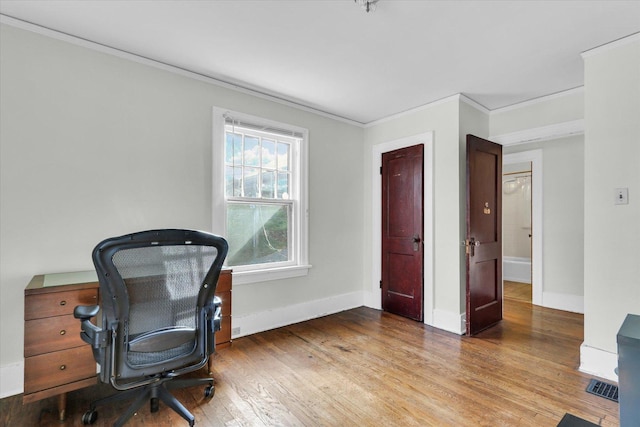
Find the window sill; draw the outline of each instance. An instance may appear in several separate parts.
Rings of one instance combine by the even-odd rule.
[[[310,265],[302,265],[298,266],[293,266],[276,268],[247,271],[233,271],[233,286],[238,285],[276,280],[290,278],[305,276],[307,275],[309,270],[312,266]]]

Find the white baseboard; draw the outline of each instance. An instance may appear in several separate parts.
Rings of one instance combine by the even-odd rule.
[[[503,280],[525,283],[531,284],[532,263],[530,258],[510,257],[505,256],[503,259]]]
[[[19,362],[8,365],[0,366],[0,398],[4,398],[10,396],[23,393],[24,385],[24,362]]]
[[[239,329],[239,333],[232,334],[232,338],[236,338],[257,333],[300,322],[362,306],[365,298],[364,292],[359,291],[288,306],[272,310],[255,313],[244,316],[232,316],[232,331]]]
[[[618,378],[615,371],[618,365],[618,359],[617,354],[589,346],[583,343],[580,348],[580,365],[579,370],[585,373],[617,382]]]
[[[464,335],[466,332],[466,326],[465,322],[466,318],[466,313],[461,314],[438,309],[433,309],[433,324],[431,326],[451,332],[460,335]]]
[[[364,292],[364,306],[378,310],[382,310],[381,297],[381,291],[377,291],[379,292]]]
[[[561,310],[584,314],[584,296],[549,292],[543,292],[542,305],[544,307]]]

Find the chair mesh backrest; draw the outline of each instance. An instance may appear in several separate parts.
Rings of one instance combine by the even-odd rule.
[[[167,328],[179,327],[197,329],[198,295],[203,282],[217,255],[217,248],[209,246],[189,245],[161,245],[118,250],[113,256],[112,261],[125,283],[129,305],[128,322],[126,326],[127,342],[143,334]],[[195,333],[193,341],[181,345],[177,347],[155,352],[127,352],[128,362],[132,365],[141,365],[168,360],[192,352],[196,344]]]

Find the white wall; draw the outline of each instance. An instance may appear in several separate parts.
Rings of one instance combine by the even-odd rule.
[[[234,324],[249,332],[362,304],[363,190],[363,128],[286,105],[83,47],[3,24],[0,29],[1,206],[0,217],[1,254],[0,265],[0,363],[3,391],[20,392],[20,385],[6,383],[23,361],[23,289],[34,274],[92,269],[91,250],[102,238],[145,229],[171,227],[211,230],[211,170],[212,106],[216,105],[310,129],[309,189],[310,271],[307,277],[236,286],[233,295]]]
[[[638,260],[638,244],[640,235],[640,36],[636,35],[584,54],[585,70],[585,116],[586,120],[585,159],[585,269],[585,337],[581,357],[582,369],[602,376],[615,377],[612,371],[616,364],[616,335],[627,313],[640,314],[640,264]],[[614,205],[614,190],[620,187],[628,187],[629,205]]]
[[[583,252],[584,242],[583,226],[584,220],[584,136],[575,136],[555,140],[505,147],[504,152],[509,154],[541,148],[544,157],[543,168],[543,192],[544,196],[543,215],[544,236],[543,243],[544,268],[543,275],[543,302],[544,306],[544,295],[555,294],[557,298],[571,299],[575,296],[581,299],[583,295],[584,271],[584,256]]]
[[[488,119],[487,115],[466,104],[459,96],[454,96],[443,101],[372,124],[365,129],[365,149],[371,158],[372,146],[427,132],[433,132],[433,189],[425,188],[425,198],[433,199],[433,235],[434,271],[424,273],[433,277],[433,326],[460,334],[464,331],[464,315],[465,293],[463,248],[460,243],[464,232],[464,134],[465,130],[483,137],[488,133]],[[364,283],[368,290],[379,298],[375,285],[380,279],[372,276],[373,265],[381,261],[365,250],[363,266]],[[372,212],[380,206],[372,206],[371,166],[365,164],[364,176],[365,186],[363,194],[364,212]],[[371,247],[371,214],[364,217],[364,247]]]
[[[575,89],[491,112],[491,133],[495,138],[526,135],[546,135],[540,141],[506,146],[503,153],[509,154],[538,149],[542,150],[543,164],[543,260],[541,302],[544,306],[578,312],[584,312],[584,258],[583,254],[584,188],[584,136],[580,134],[563,138],[547,139],[549,134],[554,136],[556,127],[564,130],[563,124],[581,122],[584,118],[584,89]]]
[[[556,94],[536,99],[500,109],[492,110],[490,124],[491,136],[500,135],[543,127],[555,124],[575,121],[584,118],[584,91],[581,87]]]

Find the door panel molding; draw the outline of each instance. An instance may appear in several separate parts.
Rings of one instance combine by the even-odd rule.
[[[466,281],[466,334],[471,336],[500,322],[503,318],[502,271],[502,145],[468,134],[466,138],[466,237],[465,241]]]
[[[382,237],[382,215],[380,207],[382,202],[382,185],[380,171],[382,164],[382,154],[387,152],[420,144],[424,145],[424,167],[423,186],[424,190],[423,205],[423,223],[424,261],[423,292],[424,324],[433,325],[434,293],[433,275],[434,269],[433,258],[434,254],[433,209],[433,132],[427,132],[378,144],[372,147],[371,179],[372,185],[372,207],[371,211],[372,219],[371,240],[372,275],[365,302],[366,306],[377,309],[381,309],[381,295],[380,282],[382,275],[381,267],[382,247],[381,243]]]
[[[396,150],[383,154],[382,177],[382,251],[382,304],[383,310],[422,322],[424,318],[423,278],[424,272],[424,253],[421,240],[424,235],[423,230],[424,193],[422,188],[424,181],[424,144],[417,144],[412,146]]]

